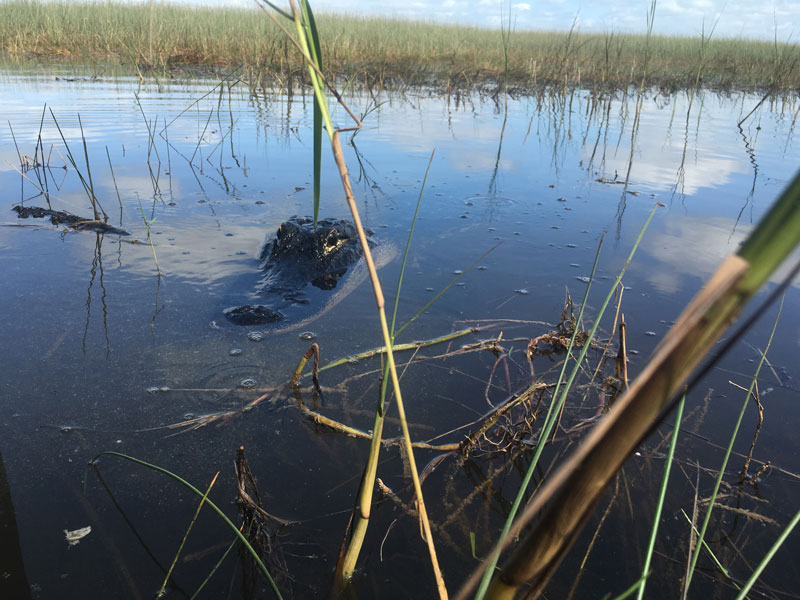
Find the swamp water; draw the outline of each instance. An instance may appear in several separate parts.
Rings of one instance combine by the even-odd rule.
[[[325,597],[369,444],[311,423],[285,389],[241,413],[247,404],[287,380],[311,342],[300,331],[254,336],[260,328],[228,325],[221,311],[228,306],[257,301],[258,249],[284,220],[312,212],[310,99],[259,93],[209,80],[141,85],[134,79],[89,80],[43,71],[2,73],[4,126],[0,132],[2,211],[0,234],[0,450],[3,470],[0,474],[0,587],[16,598],[150,598],[157,592],[199,501],[168,477],[115,457],[102,456],[95,471],[86,464],[103,450],[118,451],[167,468],[203,489],[220,472],[210,497],[237,521],[233,464],[238,446],[244,446],[267,512],[299,523],[272,532],[272,569],[287,597]],[[507,118],[499,100],[471,95],[454,100],[424,93],[348,97],[356,113],[371,111],[346,153],[362,219],[385,248],[401,249],[380,272],[390,308],[401,259],[430,152],[435,151],[406,268],[397,321],[402,325],[481,255],[493,249],[403,332],[397,342],[430,339],[469,327],[495,325],[444,344],[420,349],[401,380],[413,437],[426,441],[477,420],[497,403],[541,376],[550,382],[561,355],[526,357],[528,341],[555,329],[568,291],[580,303],[602,233],[606,234],[587,314],[592,319],[655,202],[662,203],[623,282],[632,378],[687,302],[724,257],[735,249],[796,171],[795,104],[765,103],[738,129],[737,123],[760,98],[700,93],[689,110],[689,95],[648,93],[634,133],[635,98],[621,93],[605,99],[577,89],[572,93],[509,99]],[[758,421],[754,403],[748,409],[711,524],[709,543],[737,581],[744,581],[798,507],[800,296],[796,282],[787,292],[781,322],[758,385],[765,414],[749,473],[772,461],[756,483],[737,484]],[[450,455],[425,479],[424,489],[445,579],[453,594],[475,563],[491,549],[529,461],[535,435],[534,404],[481,443],[467,462]],[[776,315],[774,306],[725,360],[690,393],[647,595],[675,599],[685,567],[689,535],[695,483],[701,500],[708,496],[745,392],[732,384],[747,387]],[[548,589],[552,598],[594,598],[623,591],[639,577],[670,426],[665,424],[627,463]],[[416,522],[389,497],[375,507],[355,584],[362,598],[433,597],[433,577]],[[322,364],[381,345],[378,320],[368,281],[307,327],[320,347]],[[380,361],[356,360],[322,373],[323,398],[304,397],[308,407],[362,431],[371,429]],[[191,597],[231,544],[233,534],[205,508],[186,543],[167,591],[171,597]],[[80,128],[86,140],[94,191],[113,223],[131,236],[67,230],[44,219],[18,219],[12,206],[49,206],[34,184],[47,186],[51,209],[91,218],[91,208],[55,123],[51,108],[82,174],[87,177]],[[556,443],[545,453],[535,483],[577,442],[608,401],[609,388],[584,381],[568,404]],[[800,589],[798,536],[792,536],[761,578],[760,595],[777,598]],[[270,597],[264,585],[247,586],[234,548],[198,597]],[[324,153],[321,217],[348,217],[333,160]],[[378,476],[406,503],[412,494],[398,448],[384,449]],[[736,588],[703,556],[690,593],[733,598]],[[167,425],[232,410],[233,418],[188,432]],[[20,155],[33,157],[39,133],[49,168],[21,166]],[[458,348],[502,334],[501,347],[459,354]],[[73,546],[64,534],[89,525],[92,531]],[[385,430],[387,438],[401,431],[392,406]],[[474,425],[435,440],[458,443]],[[417,451],[420,467],[442,452]],[[606,339],[614,321],[612,309],[600,325]],[[598,526],[599,532],[583,569],[578,569]]]

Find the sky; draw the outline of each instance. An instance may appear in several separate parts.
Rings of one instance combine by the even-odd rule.
[[[371,0],[311,0],[311,6],[317,12],[391,16],[405,19],[473,25],[485,27],[499,27],[501,13],[507,16],[509,9],[517,30],[569,30],[574,20],[581,32],[621,32],[644,33],[646,29],[646,14],[651,0]],[[680,34],[696,38],[704,28],[707,33],[719,18],[713,37],[743,38],[773,40],[799,42],[800,38],[800,0],[658,0],[653,33],[669,35]],[[252,6],[250,0],[177,0],[208,5],[238,4]],[[285,0],[277,0],[277,5],[289,5]]]

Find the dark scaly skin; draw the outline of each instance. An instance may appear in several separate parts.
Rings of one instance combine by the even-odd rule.
[[[319,220],[315,229],[311,219],[292,217],[278,228],[277,232],[266,241],[260,253],[262,276],[256,289],[264,300],[263,304],[244,305],[229,308],[224,311],[226,318],[234,324],[262,328],[271,333],[290,331],[304,327],[324,314],[353,291],[368,275],[355,228],[350,222],[331,219]],[[383,266],[395,256],[394,248],[387,246],[380,246],[369,240],[376,266]]]

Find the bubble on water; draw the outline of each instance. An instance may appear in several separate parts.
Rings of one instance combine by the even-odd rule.
[[[257,383],[256,379],[252,378],[246,378],[240,382],[239,387],[247,389],[251,389],[256,387]]]
[[[477,269],[480,270],[486,270],[489,268],[485,266],[478,266]]]
[[[262,341],[264,336],[262,332],[258,331],[252,331],[247,334],[247,338],[250,340],[254,342],[258,342]]]
[[[565,247],[570,248],[575,248],[577,247],[576,244],[569,243],[565,245],[567,246]]]
[[[646,336],[653,337],[657,336],[656,332],[652,331],[645,331],[644,334]]]
[[[578,268],[580,267],[580,264],[576,263],[572,263],[568,266]]]
[[[149,394],[155,394],[159,392],[159,387],[155,386],[151,386],[146,389],[146,392]]]
[[[302,332],[299,336],[300,340],[308,341],[312,340],[316,338],[316,334],[314,332],[310,331],[305,331],[307,332]]]
[[[239,255],[239,256],[248,254],[247,253],[247,252],[243,250],[239,250],[235,252],[235,255]]]
[[[463,270],[454,270],[453,273],[454,274],[458,275],[463,274]]]
[[[582,283],[584,283],[588,284],[590,282],[590,278],[587,276],[580,276],[575,278]]]
[[[170,388],[166,386],[163,386],[159,388],[159,392],[169,392],[170,390]]]
[[[62,433],[70,433],[73,431],[73,427],[69,426],[63,426],[59,428],[59,431]]]
[[[358,359],[354,357],[350,357],[346,359],[348,363],[353,364],[354,364],[358,363]]]
[[[515,292],[516,293],[521,295],[525,295],[529,294],[528,290],[523,288],[514,290]]]
[[[243,350],[239,348],[234,348],[229,351],[229,355],[232,356],[238,356],[242,354]]]
[[[195,418],[195,414],[191,412],[188,412],[183,415],[183,419],[186,420],[190,420]]]

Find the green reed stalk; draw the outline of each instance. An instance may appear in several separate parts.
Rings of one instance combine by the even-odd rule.
[[[313,105],[313,218],[315,227],[318,219],[321,189],[322,132],[323,122],[323,115],[320,102],[315,93]],[[313,13],[307,2],[301,2],[307,38],[312,42],[309,47],[312,59],[321,72],[323,70],[322,53],[319,37]]]
[[[218,471],[214,476],[202,498],[190,523],[184,535],[162,583],[161,587],[155,597],[159,599],[164,597],[167,584],[175,567],[184,547],[189,535],[195,524],[202,508],[219,475]]]
[[[236,545],[237,540],[234,539],[211,570],[192,595],[188,600],[194,600],[204,588]]]
[[[655,545],[655,542],[663,508],[673,459],[686,398],[685,391],[678,405],[672,436],[662,478],[656,509],[653,518],[653,524],[645,556],[640,583],[637,595],[637,600],[643,600],[647,577],[649,576],[650,566]]]
[[[561,387],[568,360],[564,361],[553,396],[554,400],[547,414],[532,460],[500,536],[500,540],[493,551],[483,575],[475,597],[479,600],[486,595],[491,598],[504,597],[505,591],[499,589],[503,584],[492,577],[504,543],[511,537],[509,533],[518,508],[521,503],[546,442],[550,435],[573,384],[607,307],[610,302],[635,254],[647,228],[661,203],[655,203],[641,229],[625,262],[599,310],[592,328],[576,361],[572,371],[563,389]],[[590,284],[587,288],[578,318],[580,323],[588,297]],[[590,278],[592,282],[599,257],[600,247],[598,249]],[[566,356],[570,356],[577,330],[576,326]]]
[[[541,593],[563,558],[610,481],[651,429],[664,417],[663,410],[677,390],[714,345],[719,337],[775,269],[800,242],[800,174],[799,172],[748,238],[737,255],[729,256],[688,306],[654,353],[644,370],[573,453],[545,483],[495,551],[499,552],[538,515],[537,520],[513,553],[497,581],[497,598],[511,597],[516,589],[527,582],[533,582],[532,594]],[[462,589],[458,597],[464,599],[483,573],[482,564]]]
[[[93,211],[95,221],[100,221],[100,216],[97,209],[99,208],[107,220],[107,216],[94,193],[93,185],[91,181],[91,171],[88,172],[89,181],[86,180],[80,170],[56,118],[51,108],[49,108],[51,115],[66,149],[68,160],[75,170],[89,200]],[[88,153],[82,127],[82,123],[80,127],[85,155],[87,169],[89,169]],[[80,122],[80,116],[78,115],[79,124]]]
[[[157,270],[157,274],[159,279],[161,278],[161,274],[158,262],[154,242],[153,244],[150,228],[151,224],[155,222],[157,218],[155,217],[149,220],[147,218],[144,210],[140,200],[139,205],[142,216],[142,218],[146,228],[146,233],[148,242],[151,248],[154,258],[154,262]]]
[[[385,401],[389,372],[388,360],[384,365],[380,385],[380,393],[373,426],[373,433],[368,456],[363,473],[359,489],[359,498],[353,514],[355,522],[350,540],[340,563],[337,567],[337,576],[343,583],[352,577],[365,538],[370,516],[385,417]],[[397,312],[405,268],[421,201],[434,155],[432,151],[424,176],[404,252],[394,302],[390,332],[391,341],[393,345],[396,335],[395,328]]]
[[[559,396],[558,392],[563,382],[567,364],[572,353],[579,328],[576,324],[567,349],[562,366],[542,428],[538,438],[534,454],[507,517],[500,535],[500,539],[504,539],[508,534],[520,505],[526,494],[529,485],[543,450],[561,411],[567,393]],[[476,600],[481,600],[486,595],[500,555],[499,552],[493,552],[488,560],[488,565],[475,596]],[[602,237],[596,253],[576,323],[581,323],[598,263],[602,244]],[[576,360],[576,364],[566,388],[566,392],[570,388],[572,380],[580,365],[593,336],[590,335],[579,358]],[[599,317],[595,323],[595,329],[599,321]]]
[[[778,325],[783,305],[782,299],[766,346],[762,354],[744,399],[728,445],[713,488],[703,522],[700,529],[694,549],[689,549],[692,553],[690,565],[684,587],[684,597],[687,596],[707,530],[722,480],[746,409],[749,404],[757,383],[760,371],[765,361]]]
[[[747,596],[747,594],[755,583],[760,575],[769,563],[785,540],[800,521],[800,512],[799,510],[759,564],[739,593],[736,600],[744,600]]]
[[[705,540],[702,541],[702,546],[709,555],[716,566],[731,583],[736,589],[741,589],[741,587],[731,576],[729,571],[722,564]],[[692,521],[683,509],[681,509],[681,513],[692,529],[693,535],[698,536],[699,532]]]
[[[313,37],[317,33],[303,23],[308,21],[302,17],[293,0],[289,0],[297,33],[297,40],[293,42],[298,46],[307,64],[315,95],[319,102],[323,118],[330,138],[332,151],[342,182],[343,187],[370,275],[379,315],[393,389],[402,429],[405,449],[414,486],[418,511],[429,553],[440,598],[447,598],[447,592],[438,562],[430,525],[428,520],[408,426],[392,349],[392,340],[385,313],[385,301],[380,283],[360,217],[353,193],[339,135],[340,130],[333,128],[324,87],[326,85],[320,67],[311,56],[310,46],[315,42],[307,38],[310,33]],[[307,0],[300,0],[303,15],[309,15],[309,10]],[[337,585],[345,585],[351,574],[344,573],[344,579],[337,581]],[[360,127],[360,122],[351,111],[347,110]],[[268,12],[271,18],[275,20],[273,15]],[[334,92],[341,103],[341,98]]]
[[[214,502],[206,498],[205,502],[226,524],[231,529],[247,551],[252,557],[267,580],[272,590],[275,597],[282,600],[282,596],[274,580],[258,554],[240,530]],[[89,464],[96,464],[99,458],[104,455],[115,456],[135,463],[155,471],[166,475],[179,483],[201,498],[205,497],[204,493],[190,483],[171,471],[158,466],[124,454],[112,451],[106,451],[97,455]]]

